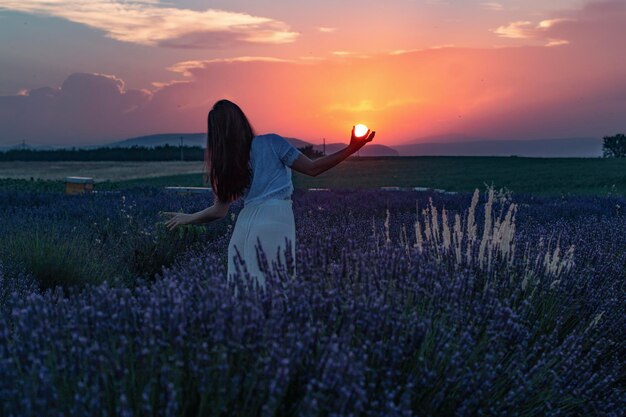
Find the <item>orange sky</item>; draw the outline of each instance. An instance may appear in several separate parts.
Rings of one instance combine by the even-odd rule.
[[[351,125],[365,123],[377,132],[377,143],[392,145],[427,137],[454,134],[487,139],[528,139],[566,137],[598,137],[626,130],[626,55],[622,51],[626,38],[626,1],[555,1],[549,11],[539,2],[468,2],[463,6],[451,2],[425,1],[390,9],[390,3],[368,2],[369,8],[357,8],[346,21],[347,6],[323,1],[307,20],[292,6],[284,8],[261,7],[285,2],[261,2],[255,6],[224,2],[221,10],[208,11],[197,2],[195,10],[156,2],[138,2],[117,17],[109,2],[91,1],[88,7],[72,9],[78,2],[50,1],[3,2],[0,21],[43,20],[51,34],[48,49],[58,48],[59,57],[68,52],[59,45],[70,44],[77,50],[88,47],[73,37],[66,39],[60,23],[71,25],[71,31],[89,29],[84,41],[93,46],[80,64],[67,57],[64,71],[52,60],[32,75],[14,69],[38,54],[34,45],[24,47],[19,57],[14,50],[0,85],[16,92],[0,95],[0,145],[19,143],[23,139],[35,143],[87,144],[155,133],[204,131],[209,107],[220,98],[230,98],[242,107],[259,133],[273,132],[319,143],[324,136],[329,141],[348,142]],[[15,26],[12,32],[19,43],[23,28]],[[170,22],[161,29],[145,22]],[[115,57],[114,64],[102,61],[100,56]],[[45,39],[44,27],[35,33]],[[468,21],[463,15],[477,16]]]

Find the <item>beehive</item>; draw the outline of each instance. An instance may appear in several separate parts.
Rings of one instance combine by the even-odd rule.
[[[65,194],[79,194],[92,191],[94,187],[94,183],[93,178],[87,177],[66,177],[65,182]]]

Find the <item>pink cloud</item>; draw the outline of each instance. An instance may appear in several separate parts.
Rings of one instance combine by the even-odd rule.
[[[509,23],[496,28],[493,32],[502,37],[530,40],[543,40],[547,46],[564,45],[571,43],[576,43],[590,45],[594,44],[601,47],[607,42],[612,45],[616,41],[624,42],[626,38],[626,29],[623,24],[626,20],[626,2],[612,0],[608,1],[595,1],[587,4],[581,9],[560,12],[557,17],[535,21],[518,21]]]
[[[294,42],[300,34],[291,30],[286,23],[275,19],[236,12],[214,9],[199,11],[175,7],[166,7],[157,0],[139,0],[121,1],[99,0],[84,1],[74,0],[3,0],[0,9],[58,17],[80,24],[103,31],[107,37],[120,41],[144,45],[180,48],[210,48],[230,46],[237,43],[257,43],[280,44]]]

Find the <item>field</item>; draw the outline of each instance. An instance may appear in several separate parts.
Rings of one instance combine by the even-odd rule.
[[[75,161],[53,161],[49,162],[29,161],[1,161],[0,166],[0,178],[27,179],[31,178],[44,180],[61,181],[68,176],[82,176],[93,177],[96,182],[109,181],[114,182],[140,178],[151,178],[165,175],[178,175],[202,172],[202,161],[186,161],[136,162],[118,161],[114,162],[104,161],[85,162]]]
[[[165,229],[158,211],[197,211],[210,204],[210,195],[173,195],[160,188],[146,187],[70,197],[55,191],[0,189],[0,415],[319,416],[476,416],[622,416],[624,409],[626,242],[625,197],[512,195],[490,191],[449,195],[428,192],[367,190],[295,191],[293,198],[296,223],[296,270],[265,263],[267,290],[253,287],[243,273],[232,284],[225,281],[226,247],[242,202],[234,203],[227,218],[204,226],[187,226],[172,232]]]
[[[316,177],[308,177],[294,172],[294,187],[299,188],[376,188],[385,186],[422,187],[469,192],[489,184],[507,188],[517,193],[528,193],[544,195],[626,195],[626,159],[541,158],[461,157],[402,157],[396,158],[374,157],[351,158],[329,171]],[[48,180],[19,185],[33,189],[46,189],[63,190],[61,180],[66,176],[92,176],[97,184],[96,189],[108,190],[139,186],[164,186],[169,185],[192,186],[202,186],[202,162],[66,162],[62,163],[42,162],[0,162],[0,188],[18,183],[2,180],[1,178],[37,179]]]
[[[0,239],[0,404],[0,415],[92,415],[104,410],[110,415],[286,415],[445,416],[486,415],[622,415],[624,395],[626,244],[626,161],[614,159],[566,159],[409,157],[401,158],[352,158],[314,179],[294,172],[294,211],[297,225],[296,278],[282,266],[266,267],[267,291],[251,287],[244,274],[229,285],[225,280],[227,243],[242,203],[233,204],[229,217],[210,224],[166,231],[158,211],[198,211],[209,205],[211,196],[168,194],[164,185],[202,186],[201,162],[0,162]],[[102,194],[63,196],[63,177],[92,176]],[[384,186],[419,187],[456,191],[456,195],[411,191],[381,191]],[[506,188],[499,193],[485,188],[486,183]],[[312,188],[332,188],[328,191],[306,191]]]

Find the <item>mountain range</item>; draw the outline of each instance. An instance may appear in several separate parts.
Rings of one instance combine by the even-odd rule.
[[[183,145],[190,146],[198,146],[205,147],[206,134],[202,133],[183,133],[179,134],[160,134],[137,137],[111,143],[106,145],[112,147],[123,147],[140,146],[151,147],[162,146],[166,144],[173,146],[179,146],[182,140]],[[359,151],[359,156],[399,156],[398,152],[394,149],[388,146],[371,143]],[[297,138],[285,137],[287,141],[297,148],[313,145],[313,149],[323,151],[324,146],[320,144],[314,144]],[[338,143],[327,143],[325,147],[326,154],[331,154],[345,147],[348,144]]]
[[[602,140],[595,138],[565,138],[522,140],[500,140],[469,137],[452,134],[448,135],[425,137],[391,146],[372,143],[368,144],[358,152],[358,156],[506,156],[535,157],[602,157]],[[98,145],[76,146],[77,149],[92,149],[105,146],[112,147],[129,147],[136,146],[153,147],[166,145],[177,146],[181,145],[181,137],[183,146],[197,146],[204,147],[206,143],[206,133],[170,133],[141,136]],[[25,147],[26,149],[45,150],[64,148],[68,146],[53,146],[49,145],[33,146],[19,144],[12,146],[0,147],[0,151]],[[299,148],[310,145],[317,150],[323,151],[323,145],[311,143],[297,138],[285,137],[291,144]],[[347,144],[334,142],[326,144],[325,148],[326,154],[331,154],[343,148]]]
[[[450,135],[424,138],[414,141],[393,146],[400,156],[507,156],[534,157],[602,157],[602,140],[595,138],[556,138],[525,140],[488,140],[480,138],[472,138]]]

